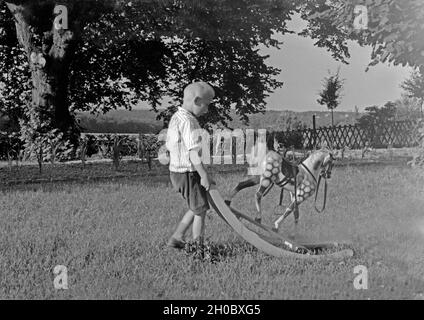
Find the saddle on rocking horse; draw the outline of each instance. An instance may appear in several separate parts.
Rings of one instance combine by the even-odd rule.
[[[298,163],[295,163],[290,161],[283,157],[282,159],[281,170],[281,171],[285,177],[289,180],[295,181],[294,180],[299,172],[299,170]]]
[[[300,170],[299,169],[299,164],[303,162],[307,157],[303,157],[302,159],[295,161],[291,161],[287,159],[287,158],[283,156],[282,159],[281,167],[281,171],[285,178],[277,184],[281,187],[289,183],[293,185],[295,191],[294,194],[296,198],[297,186],[297,181]],[[280,194],[280,199],[279,204],[281,207],[283,199],[284,195],[284,190],[282,187]]]

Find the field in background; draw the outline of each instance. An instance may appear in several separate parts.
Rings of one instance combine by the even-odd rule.
[[[309,202],[301,206],[300,233],[312,240],[353,240],[354,257],[343,262],[324,261],[316,262],[277,259],[259,252],[244,242],[214,213],[209,214],[207,221],[207,236],[209,242],[218,246],[225,246],[227,254],[215,263],[195,259],[192,254],[165,248],[165,243],[184,211],[184,203],[165,181],[147,177],[95,183],[66,183],[27,185],[4,189],[0,196],[0,298],[51,299],[61,298],[104,299],[304,299],[423,299],[424,292],[424,175],[407,167],[370,165],[358,167],[336,167],[329,186],[327,209],[324,214],[316,214]],[[64,264],[68,269],[69,291],[56,291],[53,285],[53,267]],[[354,268],[358,265],[367,265],[369,273],[369,290],[356,291],[353,286]],[[265,222],[270,223],[281,210],[278,206],[278,191],[272,190],[264,202]],[[242,173],[215,174],[219,190],[224,196],[242,177]],[[254,212],[253,189],[242,191],[234,201],[234,206],[249,214]],[[288,219],[283,229],[289,234],[292,230],[292,219]]]
[[[124,110],[109,111],[106,115],[95,116],[89,113],[79,113],[78,118],[82,127],[84,132],[99,133],[159,133],[163,126],[163,122],[155,119],[158,114],[148,110],[134,110],[130,111]],[[282,111],[269,110],[264,114],[254,114],[249,116],[250,122],[249,129],[265,129],[282,130],[288,115],[294,116],[308,127],[312,127],[312,116],[316,113],[316,123],[318,127],[331,125],[331,113],[326,111],[318,112],[314,112],[310,111],[306,112]],[[352,112],[341,112],[335,111],[334,114],[335,125],[341,125],[354,124],[357,118],[363,114]],[[237,114],[232,110],[230,113],[233,119],[229,124],[231,128],[248,128],[238,118]]]

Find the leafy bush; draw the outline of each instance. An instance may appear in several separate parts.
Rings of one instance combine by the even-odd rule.
[[[17,160],[21,151],[23,147],[23,143],[21,141],[19,137],[19,133],[0,133],[0,160],[4,160],[2,161],[9,160]]]
[[[50,162],[72,160],[82,160],[99,153],[105,158],[114,159],[114,151],[115,135],[111,134],[97,135],[85,135],[79,139],[79,146],[76,148],[63,139],[63,134],[56,129],[50,130],[44,130],[47,132],[42,133],[38,130],[24,129],[25,138],[18,133],[12,133],[0,132],[0,160],[6,161],[11,159],[16,161],[25,152],[25,160],[35,160],[43,162],[49,161]],[[158,140],[157,135],[146,135],[140,134],[139,136],[119,135],[119,153],[120,157],[127,156],[138,157],[141,159],[157,158],[160,147],[165,143]]]
[[[164,142],[159,141],[157,136],[155,135],[142,135],[141,144],[142,142],[142,147],[145,153],[149,154],[152,157],[157,157],[160,148]]]
[[[285,148],[303,149],[303,137],[301,132],[299,131],[291,130],[293,131],[280,132],[276,132],[276,138],[279,143]]]
[[[119,135],[120,147],[120,152],[121,156],[137,156],[140,158],[145,158],[149,155],[153,158],[157,156],[159,149],[163,143],[159,141],[156,135],[144,135],[140,134],[139,136],[127,135]],[[103,158],[113,158],[113,150],[115,139],[115,134],[104,134],[102,135],[85,135],[88,144],[87,151],[87,156],[91,156],[100,152]]]
[[[288,148],[303,149],[303,138],[302,134],[300,130],[306,129],[307,125],[297,118],[294,112],[287,111],[283,112],[279,119],[277,119],[276,123],[278,126],[276,130],[270,130],[273,131],[271,134],[275,134],[275,137],[280,145],[281,146],[288,149]]]
[[[99,149],[98,140],[96,136],[92,135],[85,135],[81,140],[80,142],[86,143],[86,156],[89,157],[90,157],[98,153],[99,153]]]
[[[396,111],[396,107],[394,103],[388,102],[381,108],[374,106],[369,107],[365,108],[366,113],[362,117],[357,120],[359,127],[365,131],[368,138],[368,142],[372,147],[377,148],[387,146],[383,143],[382,139],[384,135],[384,128],[392,124],[395,120]]]
[[[46,130],[45,132],[36,130],[29,127],[23,127],[24,145],[25,158],[31,160],[35,160],[38,162],[40,174],[42,172],[42,163],[48,161],[54,164],[56,160],[63,161],[71,159],[74,151],[74,146],[72,146],[68,140],[64,139],[63,133],[56,129]],[[46,125],[42,124],[40,129],[46,129]]]

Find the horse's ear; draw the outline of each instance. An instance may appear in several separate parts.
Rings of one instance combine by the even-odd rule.
[[[277,151],[277,153],[280,148],[280,146],[274,134],[274,139],[273,143],[274,151]]]
[[[331,153],[333,153],[335,149],[333,143],[333,141],[331,141],[330,144],[329,149]]]
[[[328,149],[328,144],[326,140],[322,142],[320,146],[320,148],[321,150]]]

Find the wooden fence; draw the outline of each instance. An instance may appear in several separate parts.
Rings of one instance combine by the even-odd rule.
[[[386,125],[368,128],[362,128],[358,125],[350,125],[330,127],[322,127],[315,129],[306,129],[298,131],[302,134],[303,146],[306,149],[310,149],[325,142],[330,146],[337,149],[345,147],[352,149],[361,149],[366,146],[370,146],[376,148],[386,148],[390,146],[395,148],[408,147],[414,147],[419,143],[414,136],[413,131],[415,124],[413,121],[397,121]]]
[[[351,125],[328,127],[322,127],[315,129],[306,129],[294,131],[278,132],[276,136],[280,142],[284,142],[286,148],[293,148],[290,144],[295,143],[299,145],[294,147],[296,149],[310,150],[325,143],[332,148],[339,149],[346,147],[353,149],[361,149],[367,146],[375,148],[384,148],[391,147],[395,148],[406,147],[414,147],[418,143],[413,133],[414,122],[410,121],[399,121],[383,126],[366,129],[362,128],[357,125]],[[156,158],[158,150],[163,143],[159,142],[156,135],[132,134],[83,134],[95,136],[99,139],[100,145],[106,137],[109,141],[111,136],[118,136],[128,139],[128,144],[134,145],[130,149],[137,153],[140,158]],[[237,146],[237,138],[232,136],[232,146],[222,136],[222,154],[232,154],[234,159],[241,153],[250,151],[245,149],[246,146]],[[216,146],[216,137],[211,136],[210,147],[210,156],[217,155],[212,146]],[[255,141],[257,138],[257,131],[255,131]]]
[[[366,129],[356,125],[351,125],[305,129],[296,131],[276,132],[278,141],[283,143],[286,148],[309,150],[324,143],[333,148],[339,149],[346,147],[353,149],[361,149],[367,146],[375,148],[387,148],[414,147],[419,144],[414,133],[415,121],[399,121]],[[88,138],[92,152],[101,152],[104,157],[110,157],[113,152],[117,152],[124,156],[135,156],[146,161],[150,167],[152,160],[158,157],[158,152],[164,142],[163,136],[160,142],[158,136],[153,134],[100,134],[86,133],[81,136]],[[232,136],[232,144],[224,138],[211,136],[210,151],[210,156],[221,156],[232,157],[234,161],[241,158],[246,159],[246,155],[252,151],[246,146],[245,137],[241,146],[236,143],[241,141]],[[17,155],[23,149],[18,136],[12,136],[0,132],[0,160],[8,160],[13,154]],[[217,143],[216,139],[220,140],[222,144],[220,155],[213,147]],[[119,150],[114,150],[114,143],[115,139],[123,140]],[[259,131],[255,129],[255,137]]]

